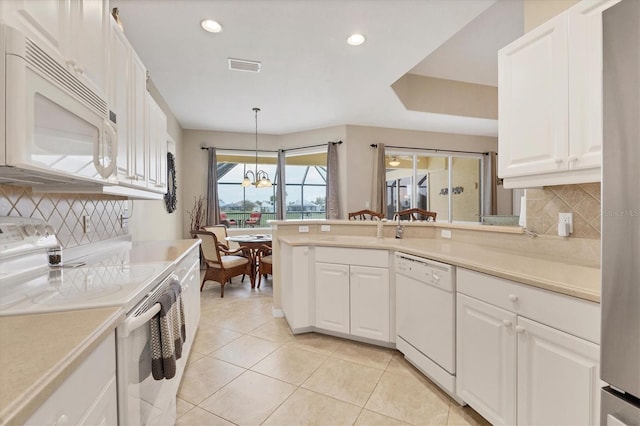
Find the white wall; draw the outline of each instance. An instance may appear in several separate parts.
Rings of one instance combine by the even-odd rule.
[[[259,149],[270,150],[284,149],[342,140],[343,144],[339,146],[339,158],[340,204],[341,217],[346,217],[349,211],[362,210],[371,198],[372,186],[374,151],[369,144],[382,142],[388,145],[478,152],[497,151],[497,138],[463,135],[447,134],[349,125],[318,129],[277,136],[271,135],[259,135],[258,140]],[[255,149],[255,134],[191,130],[183,130],[182,146],[184,150],[179,163],[186,173],[178,183],[184,202],[181,212],[183,221],[182,229],[183,236],[187,237],[189,222],[187,211],[192,209],[194,198],[201,195],[206,197],[207,161],[206,152],[201,147],[214,146],[219,149]]]

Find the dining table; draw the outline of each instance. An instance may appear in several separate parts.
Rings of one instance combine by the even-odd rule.
[[[271,247],[272,241],[272,234],[243,234],[241,235],[235,235],[227,236],[225,239],[230,242],[235,242],[245,249],[249,250],[251,258],[250,257],[251,265],[251,276],[250,276],[252,287],[255,285],[255,281],[258,273],[258,251],[264,246]]]

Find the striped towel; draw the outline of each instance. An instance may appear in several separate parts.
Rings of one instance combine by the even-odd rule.
[[[174,280],[159,298],[158,302],[161,306],[160,311],[150,320],[152,362],[151,366],[153,378],[157,380],[168,379],[174,378],[176,372],[176,361],[182,357],[182,346],[186,338],[183,304],[181,294],[181,287],[178,281]]]

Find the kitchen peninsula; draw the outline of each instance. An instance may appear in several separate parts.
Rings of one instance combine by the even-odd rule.
[[[596,424],[599,414],[599,389],[600,289],[599,240],[526,235],[522,228],[464,224],[403,222],[403,239],[394,238],[397,224],[393,222],[337,221],[271,221],[274,252],[274,313],[284,315],[294,333],[313,331],[397,349],[416,367],[459,403],[467,403],[493,424],[535,423],[541,419],[557,419],[576,424]],[[567,402],[566,393],[575,395],[575,399]]]

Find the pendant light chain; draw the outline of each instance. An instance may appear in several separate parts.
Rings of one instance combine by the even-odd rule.
[[[251,110],[253,110],[255,114],[255,171],[247,170],[241,185],[243,187],[248,187],[253,185],[257,188],[272,187],[272,183],[269,178],[268,174],[262,170],[258,170],[258,129],[257,116],[260,108],[255,107]],[[252,182],[248,175],[253,175],[254,182]]]

